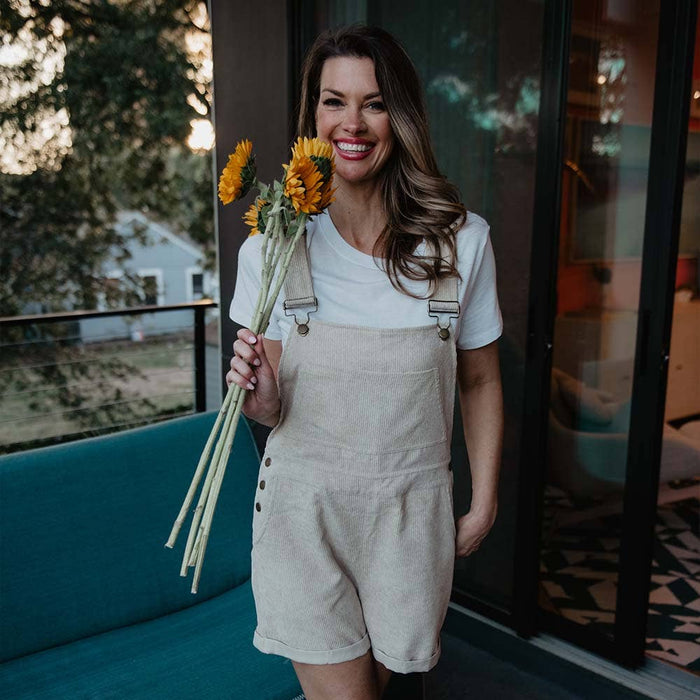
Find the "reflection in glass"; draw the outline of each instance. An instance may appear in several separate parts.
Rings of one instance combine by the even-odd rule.
[[[688,129],[678,254],[674,288],[674,299],[667,381],[659,487],[646,635],[646,654],[697,674],[700,669],[700,639],[695,631],[699,617],[696,594],[700,543],[700,208],[700,81],[694,81]],[[700,67],[700,31],[695,31],[695,65]]]
[[[623,492],[625,481],[647,184],[658,25],[659,0],[634,0],[624,3],[590,3],[574,0],[564,161],[562,169],[562,206],[557,283],[558,301],[555,329],[548,432],[547,481],[541,557],[540,606],[568,619],[612,637],[615,618]]]

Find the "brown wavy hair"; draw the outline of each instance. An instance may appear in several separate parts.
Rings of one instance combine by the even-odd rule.
[[[319,98],[321,73],[325,61],[330,58],[346,56],[372,59],[376,78],[394,135],[395,145],[381,176],[382,199],[388,223],[374,244],[373,255],[387,260],[386,271],[393,287],[414,298],[424,298],[408,291],[399,279],[399,272],[409,279],[429,282],[428,296],[432,293],[437,280],[445,275],[461,277],[453,262],[456,258],[456,233],[466,221],[466,210],[460,199],[458,189],[439,172],[431,143],[425,104],[418,74],[408,54],[394,37],[383,29],[359,24],[321,33],[306,55],[303,67],[298,126],[298,136],[316,136],[316,114]],[[415,250],[421,239],[425,239],[428,253],[424,256],[416,255]],[[439,242],[446,244],[450,260],[441,260]]]

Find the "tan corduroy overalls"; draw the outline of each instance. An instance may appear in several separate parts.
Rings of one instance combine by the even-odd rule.
[[[369,649],[389,669],[401,673],[427,671],[436,664],[440,654],[440,631],[446,615],[453,579],[456,531],[454,518],[450,453],[455,389],[456,345],[449,318],[459,316],[456,278],[441,281],[425,309],[438,320],[425,326],[394,329],[344,325],[309,319],[308,312],[316,309],[305,237],[298,243],[285,284],[285,311],[296,318],[280,359],[278,382],[281,400],[280,420],[269,436],[260,467],[253,517],[252,586],[258,617],[253,643],[261,651],[312,664],[338,663],[359,657]]]

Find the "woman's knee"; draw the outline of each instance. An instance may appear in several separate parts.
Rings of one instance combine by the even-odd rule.
[[[375,661],[370,649],[365,654],[349,661],[331,664],[311,664],[296,662],[292,662],[307,700],[379,700],[380,696],[375,668]]]

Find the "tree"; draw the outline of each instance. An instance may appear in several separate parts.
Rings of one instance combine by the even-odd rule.
[[[146,210],[204,246],[210,263],[213,259],[213,190],[209,153],[194,153],[186,146],[192,120],[210,115],[211,91],[205,72],[206,50],[196,56],[186,47],[193,37],[209,37],[205,4],[191,0],[43,0],[0,0],[0,27],[5,37],[5,60],[0,62],[0,100],[2,104],[0,151],[16,153],[13,163],[4,162],[0,172],[2,251],[0,255],[0,300],[4,315],[18,314],[32,302],[47,311],[69,308],[94,308],[102,284],[101,265],[111,255],[128,257],[128,242],[111,226],[118,207]],[[139,296],[138,281],[127,277],[122,302],[136,301]],[[12,63],[6,56],[20,53],[23,46],[31,48],[21,60]],[[45,135],[52,125],[59,125],[47,141]],[[51,75],[50,63],[59,64]]]
[[[193,119],[209,118],[211,106],[210,77],[207,72],[209,29],[205,3],[191,0],[0,0],[0,107],[0,301],[3,315],[95,308],[99,293],[106,288],[102,273],[104,262],[129,258],[129,240],[112,225],[118,208],[146,211],[203,246],[211,268],[214,259],[213,190],[210,153],[193,151],[186,145]],[[40,331],[53,342],[26,343],[27,327],[4,333],[3,371],[0,377],[0,393],[26,396],[25,405],[42,413],[56,409],[73,411],[79,425],[123,423],[136,416],[118,385],[105,378],[121,379],[134,369],[118,358],[80,363],[85,351],[71,340],[72,328],[65,326]],[[143,302],[145,292],[140,279],[126,274],[118,292],[110,288],[109,300],[117,306]],[[93,405],[108,406],[92,412]]]

